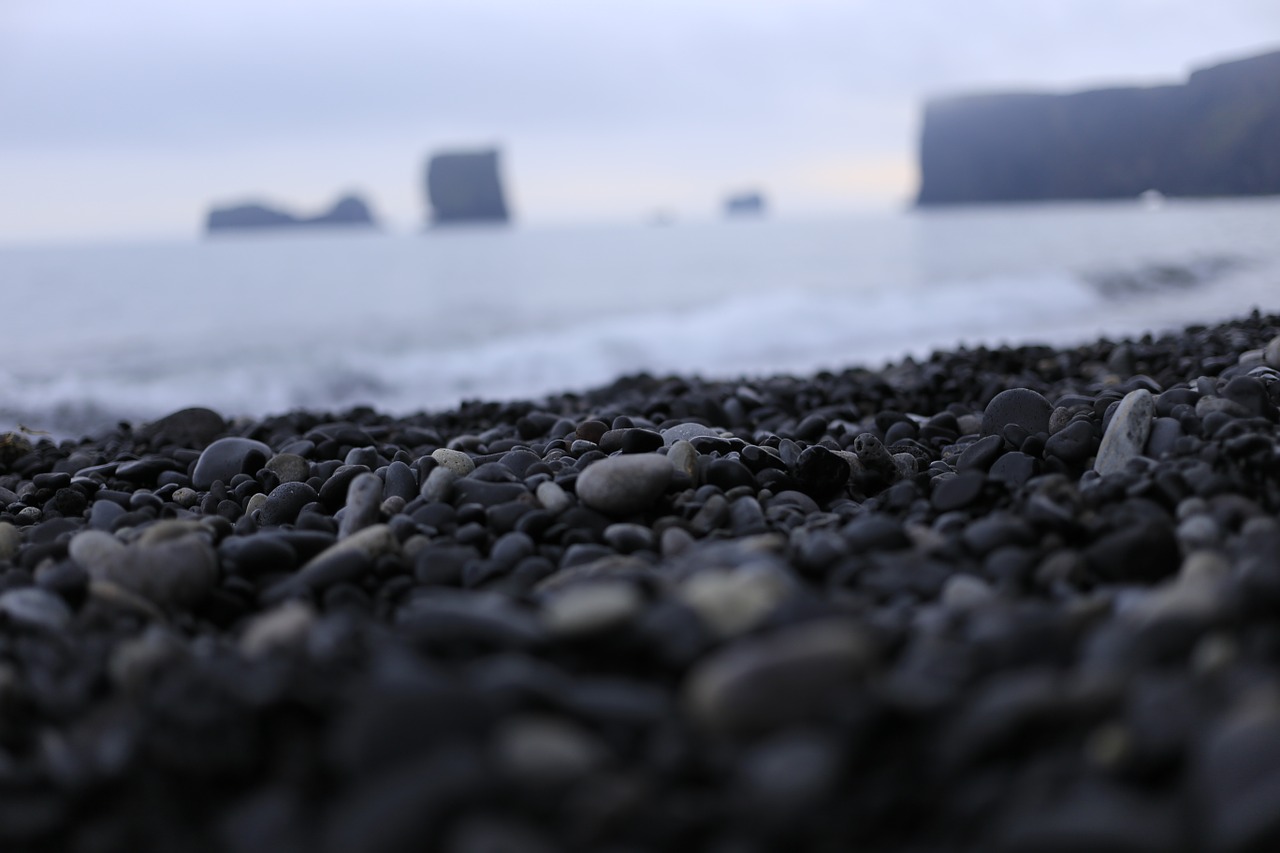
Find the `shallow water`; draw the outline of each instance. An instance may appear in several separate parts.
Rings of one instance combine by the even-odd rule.
[[[468,398],[508,398],[584,388],[635,371],[695,373],[723,377],[875,364],[960,343],[1073,342],[1104,335],[1132,335],[1280,307],[1280,198],[1173,202],[1153,212],[1135,202],[993,207],[905,212],[805,221],[770,220],[622,227],[458,229],[408,235],[315,232],[150,244],[0,248],[0,279],[12,299],[5,336],[10,359],[0,376],[0,429],[19,423],[64,435],[199,404],[233,415],[261,415],[300,407],[333,409],[365,403],[396,413],[449,406]]]

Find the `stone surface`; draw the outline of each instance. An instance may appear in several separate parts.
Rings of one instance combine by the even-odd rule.
[[[270,448],[262,442],[240,437],[229,437],[215,440],[203,450],[192,474],[192,483],[198,489],[207,489],[216,481],[229,482],[236,475],[242,473],[252,473],[263,467],[273,454]]]
[[[1128,462],[1142,453],[1150,433],[1155,412],[1155,405],[1151,393],[1144,389],[1138,389],[1126,395],[1111,418],[1098,449],[1093,469],[1101,474],[1112,474],[1123,470]]]
[[[981,430],[983,435],[999,435],[1007,437],[1007,428],[1014,425],[1029,434],[1048,432],[1053,407],[1042,395],[1033,390],[1025,388],[1013,388],[1001,392],[993,397],[984,410]]]
[[[579,499],[588,507],[613,516],[624,516],[643,511],[653,505],[665,490],[672,477],[673,468],[663,456],[652,454],[613,457],[599,460],[586,468],[579,476],[575,488]]]

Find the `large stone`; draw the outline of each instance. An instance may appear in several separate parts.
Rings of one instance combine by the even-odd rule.
[[[1129,460],[1140,455],[1147,442],[1155,413],[1155,402],[1150,392],[1145,389],[1136,389],[1123,398],[1113,414],[1101,441],[1094,464],[1094,470],[1101,474],[1110,474],[1122,471]]]
[[[216,584],[218,576],[218,557],[205,534],[177,528],[183,522],[173,522],[149,537],[147,531],[134,544],[126,545],[102,531],[89,530],[76,535],[69,544],[70,557],[85,569],[93,580],[110,582],[140,595],[162,607],[186,607],[198,603]]]
[[[173,443],[183,447],[198,448],[206,446],[226,430],[226,423],[220,414],[206,408],[192,407],[174,412],[139,429],[139,435],[150,440],[162,435]]]
[[[989,402],[984,411],[982,423],[982,435],[1005,435],[1007,428],[1012,424],[1029,434],[1048,433],[1053,406],[1041,395],[1035,391],[1025,388],[1012,388],[999,393]]]
[[[624,516],[644,511],[653,505],[665,490],[673,475],[674,469],[664,457],[654,454],[638,454],[606,458],[591,464],[577,477],[576,490],[579,499],[588,507],[613,516]]]
[[[215,441],[207,446],[198,459],[192,475],[193,486],[198,489],[209,489],[215,480],[227,483],[238,474],[255,472],[263,467],[273,454],[270,447],[260,441],[239,437],[227,437]]]

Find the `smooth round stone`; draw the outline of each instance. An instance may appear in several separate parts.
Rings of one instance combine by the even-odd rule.
[[[549,512],[555,515],[567,509],[572,503],[572,499],[566,491],[558,484],[553,481],[546,481],[539,484],[535,492],[535,496],[539,503]]]
[[[379,518],[384,482],[375,474],[367,472],[360,474],[353,479],[348,487],[347,496],[343,515],[339,528],[339,538],[345,538],[377,522]]]
[[[1121,472],[1129,460],[1139,456],[1147,443],[1155,413],[1155,402],[1150,392],[1145,389],[1138,389],[1127,394],[1121,401],[1111,418],[1099,447],[1093,469],[1103,475]]]
[[[629,523],[615,523],[605,528],[603,535],[606,543],[619,552],[626,553],[642,550],[653,550],[655,541],[653,531],[645,525]]]
[[[230,482],[237,474],[254,472],[263,467],[272,454],[271,448],[262,442],[241,437],[227,437],[215,441],[207,446],[198,459],[192,474],[192,483],[195,488],[203,490],[210,488],[214,481]]]
[[[1180,521],[1176,529],[1176,534],[1180,544],[1188,551],[1211,548],[1219,544],[1222,536],[1222,531],[1219,525],[1209,514],[1195,514]]]
[[[850,466],[843,458],[822,445],[812,445],[800,452],[795,465],[795,473],[810,494],[819,500],[828,498],[841,492],[849,481],[851,474]],[[891,458],[886,452],[887,463],[897,471]]]
[[[1052,435],[1045,444],[1045,454],[1059,459],[1070,464],[1083,464],[1088,458],[1091,452],[1094,433],[1092,424],[1084,420],[1071,421]]]
[[[681,423],[660,431],[665,445],[670,446],[679,441],[687,441],[699,437],[720,437],[718,431],[698,423]]]
[[[643,597],[633,584],[623,581],[594,581],[574,584],[551,596],[543,603],[542,620],[549,634],[562,637],[575,637],[600,633],[616,628],[633,620],[643,608]]]
[[[16,526],[8,522],[0,522],[0,560],[12,560],[17,554],[21,544],[21,532]]]
[[[139,429],[139,434],[149,440],[162,434],[178,446],[194,448],[202,447],[210,443],[226,430],[226,424],[220,414],[206,408],[192,407],[174,412],[154,422],[145,425]]]
[[[420,490],[420,496],[429,502],[438,502],[446,500],[451,492],[455,483],[460,479],[460,475],[450,468],[442,465],[431,470],[423,484]]]
[[[988,435],[968,445],[956,461],[956,470],[962,472],[974,470],[986,472],[1003,451],[1003,437],[998,435]]]
[[[273,651],[296,648],[304,643],[309,631],[316,620],[316,613],[310,604],[296,600],[291,600],[254,616],[247,624],[239,640],[239,647],[242,653],[251,658],[261,657]]]
[[[311,465],[306,459],[299,455],[291,453],[279,453],[267,460],[264,467],[276,474],[280,483],[305,482],[310,476]]]
[[[193,489],[186,487],[176,489],[171,496],[172,501],[182,507],[189,509],[199,503],[199,493]]]
[[[431,455],[441,467],[447,469],[459,477],[465,477],[475,469],[475,464],[471,457],[463,451],[446,448],[438,448]]]
[[[1264,351],[1264,363],[1273,368],[1280,369],[1280,335],[1270,340]]]
[[[700,454],[688,440],[678,440],[670,445],[666,458],[675,470],[684,474],[691,478],[695,477],[697,469],[697,460]]]
[[[565,719],[543,716],[525,715],[508,719],[500,724],[494,734],[493,752],[496,763],[509,777],[529,786],[558,785],[577,780],[598,768],[607,759],[607,749],[592,733]]]
[[[1052,405],[1039,393],[1027,388],[1013,388],[999,393],[990,401],[984,411],[981,431],[983,435],[1005,435],[1006,428],[1012,425],[1017,427],[1029,434],[1048,432],[1050,419],[1053,409]]]
[[[1174,452],[1178,441],[1185,433],[1181,424],[1177,419],[1170,417],[1157,417],[1153,422],[1146,446],[1146,454],[1155,459],[1160,459],[1166,455]]]
[[[244,511],[246,515],[251,515],[256,511],[266,504],[268,496],[264,493],[259,492],[251,496],[245,504]]]
[[[969,471],[961,474],[936,481],[931,498],[934,508],[941,512],[948,512],[966,507],[980,496],[987,480],[986,475],[980,471]]]
[[[179,522],[171,522],[168,529],[144,532],[144,537],[128,547],[102,531],[87,531],[74,536],[69,545],[69,556],[87,571],[93,580],[111,582],[138,594],[163,607],[189,606],[200,601],[216,584],[218,576],[217,554],[204,534],[178,529]]]
[[[288,481],[282,483],[270,492],[260,510],[259,523],[266,526],[272,526],[294,523],[297,519],[298,515],[305,506],[318,500],[318,493],[306,482]]]
[[[987,582],[976,576],[964,574],[957,574],[950,577],[944,582],[941,593],[942,604],[951,610],[967,610],[984,604],[993,598],[994,592]]]
[[[769,635],[737,641],[700,660],[691,671],[684,686],[684,701],[691,715],[705,727],[734,734],[747,734],[801,721],[822,711],[833,697],[862,674],[873,659],[873,650],[863,633],[846,621],[824,620],[794,626]]]
[[[60,631],[67,627],[71,620],[71,612],[63,600],[56,595],[35,586],[10,590],[0,595],[0,613],[8,617],[11,621],[52,631]]]
[[[709,569],[698,572],[681,584],[677,594],[680,600],[697,614],[713,633],[721,637],[736,636],[760,624],[791,593],[791,586],[786,576],[768,566],[753,566],[734,569]]]
[[[589,465],[577,478],[575,489],[579,498],[586,506],[609,515],[622,516],[640,512],[652,506],[664,492],[674,473],[672,466],[663,456],[652,454],[634,454],[602,459]]]

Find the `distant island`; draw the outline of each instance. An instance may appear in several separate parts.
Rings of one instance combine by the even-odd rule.
[[[753,217],[763,216],[766,211],[766,203],[765,196],[760,191],[749,191],[730,195],[724,201],[723,210],[726,217],[734,218]]]
[[[499,151],[492,149],[438,153],[429,158],[425,174],[425,188],[429,210],[429,221],[433,226],[471,223],[508,223],[510,215],[499,175]]]
[[[1067,94],[984,94],[939,98],[926,103],[920,149],[921,185],[916,203],[923,206],[969,203],[1137,197],[1150,189],[1168,196],[1227,196],[1280,194],[1280,51],[1194,71],[1184,85],[1113,88]]]
[[[258,203],[252,203],[210,209],[206,222],[206,233],[212,233],[221,231],[290,228],[309,226],[376,226],[375,221],[366,202],[358,196],[352,194],[341,197],[326,213],[308,217],[302,217]]]

